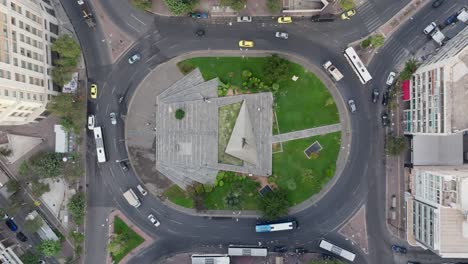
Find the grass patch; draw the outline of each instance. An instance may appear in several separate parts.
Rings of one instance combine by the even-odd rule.
[[[152,5],[152,1],[150,0],[130,0],[130,3],[135,7],[139,9],[144,11],[149,10],[151,10]]]
[[[344,11],[355,8],[355,5],[354,0],[339,0],[339,4],[340,6]]]
[[[283,142],[283,152],[279,153],[273,155],[273,174],[269,179],[270,182],[274,182],[280,187],[287,190],[289,199],[292,205],[297,204],[305,200],[314,194],[318,193],[325,184],[333,177],[336,167],[336,161],[340,148],[341,132],[330,133],[330,134],[291,141]],[[323,148],[318,157],[309,160],[305,155],[303,151],[316,140],[319,141]]]
[[[144,239],[135,232],[128,226],[126,224],[123,220],[116,216],[114,220],[114,235],[123,236],[125,237],[125,241],[119,249],[119,251],[111,254],[113,260],[117,263],[121,261],[127,254],[144,242]]]
[[[194,204],[192,198],[188,196],[187,192],[182,189],[178,186],[174,184],[162,194],[166,197],[172,202],[180,206],[188,208],[194,208]]]
[[[382,46],[384,44],[385,38],[383,35],[379,34],[375,34],[375,35],[370,36],[362,41],[361,43],[361,47],[364,48],[372,47],[373,48],[378,48]]]
[[[218,163],[237,165],[238,166],[242,166],[243,162],[241,160],[224,152],[227,146],[235,124],[238,115],[243,102],[239,102],[220,107],[218,110]]]

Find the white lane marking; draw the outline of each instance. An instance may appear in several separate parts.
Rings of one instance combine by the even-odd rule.
[[[107,104],[105,114],[106,112],[106,116],[107,115],[109,108],[109,104]]]
[[[153,208],[149,208],[157,214],[160,215],[162,214],[155,209]]]
[[[116,87],[115,85],[112,89],[112,94],[114,94]]]
[[[127,26],[128,25],[136,31],[140,33],[140,30],[139,30],[130,24],[131,23],[126,22]]]
[[[114,140],[114,145],[116,151],[117,149],[117,140],[114,138],[113,142]]]
[[[157,54],[155,54],[152,56],[147,60],[146,61],[145,63],[147,63],[151,60],[157,56]]]
[[[129,80],[131,82],[136,74],[137,72],[136,70],[132,75]]]
[[[180,222],[176,221],[172,219],[170,221],[177,224],[182,225],[184,225]]]
[[[111,167],[109,167],[109,169],[113,178],[115,179],[115,175]]]
[[[146,25],[146,24],[135,16],[134,15],[132,12],[131,17],[133,18],[139,22],[144,25]]]

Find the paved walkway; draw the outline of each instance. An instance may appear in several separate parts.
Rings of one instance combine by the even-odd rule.
[[[296,131],[275,135],[272,138],[272,143],[276,143],[294,140],[298,139],[307,138],[313,136],[326,134],[339,131],[341,130],[341,124],[339,123],[337,124],[329,125]]]

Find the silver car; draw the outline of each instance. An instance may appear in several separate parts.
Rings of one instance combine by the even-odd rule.
[[[116,125],[117,123],[116,113],[112,112],[110,114],[111,123],[112,125]]]
[[[241,17],[237,17],[237,22],[252,22],[252,17],[250,16],[239,16]]]
[[[131,56],[128,60],[129,64],[133,64],[141,59],[141,55],[139,53],[135,53],[135,54]]]
[[[351,99],[349,100],[348,101],[349,108],[351,113],[355,113],[357,111],[356,106],[354,100]]]
[[[288,39],[288,33],[284,32],[276,32],[275,35],[276,38],[285,39],[285,40]]]
[[[153,214],[149,214],[151,215],[148,215],[148,218],[155,227],[156,227],[160,226],[160,222],[155,218]]]

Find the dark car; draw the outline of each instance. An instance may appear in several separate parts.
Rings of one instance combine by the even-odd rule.
[[[273,251],[276,252],[283,253],[288,251],[288,248],[285,246],[274,246]]]
[[[21,242],[26,242],[28,240],[27,236],[22,233],[23,232],[18,232],[16,236],[18,240],[23,241]]]
[[[436,0],[432,3],[432,7],[435,8],[437,8],[441,6],[444,2],[446,0]]]
[[[333,15],[329,14],[327,15],[315,15],[311,17],[311,21],[314,22],[333,22],[335,19]]]
[[[9,228],[10,230],[14,232],[18,230],[18,228],[15,222],[11,219],[7,219],[5,223],[6,223],[6,224]]]
[[[391,247],[393,252],[398,253],[405,254],[407,253],[407,249],[404,247],[396,245],[392,245],[392,247]]]
[[[189,15],[190,17],[195,18],[207,18],[210,16],[206,13],[202,12],[190,12]]]
[[[382,126],[384,126],[385,127],[389,125],[390,121],[387,113],[383,112],[385,113],[382,113],[381,118],[382,122]]]
[[[201,29],[199,29],[195,32],[196,36],[201,37],[205,36],[205,30]]]
[[[389,92],[387,91],[383,94],[382,105],[386,106],[388,104],[389,98]]]
[[[372,102],[375,103],[378,101],[379,95],[379,90],[376,88],[375,87],[372,91]]]
[[[445,25],[450,25],[457,22],[457,14],[454,14],[450,16],[445,20],[444,24],[445,22]]]
[[[127,163],[124,161],[120,161],[120,165],[123,171],[128,171],[129,169]]]
[[[420,262],[418,262],[408,261],[407,264],[420,264]]]
[[[295,253],[302,254],[303,253],[307,253],[308,252],[307,249],[306,249],[302,247],[297,247],[299,248],[295,248]]]

